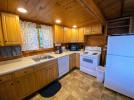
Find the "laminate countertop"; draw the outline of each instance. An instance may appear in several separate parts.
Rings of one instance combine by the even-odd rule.
[[[11,60],[0,62],[0,75],[2,75],[17,71],[25,68],[34,66],[39,64],[42,63],[52,60],[56,59],[60,57],[66,56],[74,53],[82,53],[82,51],[66,51],[68,52],[64,52],[60,54],[55,54],[54,52],[46,53],[38,55],[31,56],[19,58],[17,59]],[[54,57],[50,59],[48,59],[38,61],[34,61],[32,58],[39,56],[42,55],[40,56],[45,55],[49,55]]]

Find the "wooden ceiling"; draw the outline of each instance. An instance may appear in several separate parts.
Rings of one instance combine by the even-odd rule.
[[[0,0],[0,11],[4,11],[13,13],[18,14],[19,14],[22,19],[26,19],[28,20],[40,22],[50,24],[54,24],[56,19],[61,19],[62,21],[62,25],[68,26],[71,27],[74,25],[77,25],[78,27],[87,25],[94,22],[98,22],[99,20],[99,18],[95,17],[99,15],[95,14],[91,11],[89,11],[88,7],[84,7],[89,5],[83,5],[83,0]],[[28,13],[26,14],[22,14],[16,11],[18,7],[23,7],[27,9],[28,11]],[[86,1],[94,1],[92,0],[85,0]],[[94,2],[90,2],[92,3]]]
[[[61,19],[62,21],[62,25],[72,27],[74,24],[78,26],[79,27],[87,25],[95,22],[99,22],[104,23],[106,18],[107,20],[125,16],[130,16],[134,15],[134,0],[0,0],[0,11],[10,12],[12,13],[19,14],[21,18],[22,19],[26,19],[32,21],[49,24],[54,24],[56,19]],[[28,13],[26,14],[22,14],[16,11],[18,7],[23,7],[27,9],[28,11]]]
[[[121,17],[126,16],[133,16],[134,14],[134,0],[95,0],[96,3],[101,10],[101,11],[103,14],[105,18],[106,20],[107,18],[107,20]]]

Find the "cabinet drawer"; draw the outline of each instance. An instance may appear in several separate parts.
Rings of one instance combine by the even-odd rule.
[[[32,67],[30,68],[22,69],[22,70],[15,72],[15,77],[17,78],[23,76],[32,72],[33,72],[33,68]]]
[[[36,66],[35,68],[35,72],[36,70],[40,70],[44,68],[47,68],[47,66],[55,64],[56,65],[57,64],[57,60],[50,60],[52,61],[45,62]]]
[[[46,65],[47,66],[44,68],[48,69],[52,69],[50,68],[58,66],[58,63],[54,62],[52,63],[50,65],[50,63]]]
[[[1,83],[8,80],[12,80],[13,77],[12,74],[8,74],[0,76],[0,83]]]
[[[48,65],[49,65],[57,63],[57,60],[51,60],[45,63],[47,64]]]

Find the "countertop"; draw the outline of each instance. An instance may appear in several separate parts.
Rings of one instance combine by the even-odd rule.
[[[29,67],[39,64],[45,62],[56,59],[60,57],[66,56],[74,53],[82,53],[82,51],[66,51],[68,52],[64,52],[60,54],[56,54],[53,52],[41,54],[39,55],[49,55],[54,57],[54,58],[42,60],[37,62],[32,60],[32,58],[38,56],[38,55],[31,56],[27,57],[23,57],[18,59],[11,60],[0,62],[0,75],[8,74],[9,73],[19,70]]]

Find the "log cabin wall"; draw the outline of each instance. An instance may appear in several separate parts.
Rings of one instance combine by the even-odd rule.
[[[22,52],[23,57],[36,55],[46,53],[55,51],[54,50],[54,48],[49,48],[51,49],[45,49],[32,51],[28,51]]]

